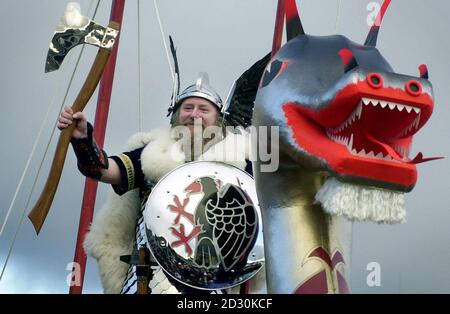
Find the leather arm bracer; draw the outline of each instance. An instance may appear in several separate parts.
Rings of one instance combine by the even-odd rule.
[[[88,134],[87,138],[76,139],[74,138],[71,139],[71,143],[77,158],[77,165],[79,170],[84,176],[98,180],[101,178],[102,174],[101,169],[108,169],[109,165],[108,158],[106,152],[99,148],[97,144],[93,138],[93,129],[92,125],[88,122],[87,132]]]

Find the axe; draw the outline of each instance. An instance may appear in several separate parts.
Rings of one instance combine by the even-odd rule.
[[[59,69],[59,68],[68,52],[74,47],[81,44],[89,44],[100,47],[87,78],[75,100],[72,107],[74,113],[82,111],[91,97],[96,88],[101,77],[115,41],[119,33],[119,24],[115,22],[111,21],[106,28],[90,20],[80,14],[78,4],[70,2],[66,8],[66,14],[62,17],[51,41],[46,61],[45,72],[50,72]],[[75,123],[73,123],[61,132],[46,183],[36,204],[28,215],[38,235],[53,201],[56,192],[63,168],[72,133],[75,127]]]

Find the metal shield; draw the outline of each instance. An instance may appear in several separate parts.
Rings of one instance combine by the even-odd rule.
[[[155,259],[168,275],[188,286],[205,290],[227,289],[247,281],[261,269],[264,263],[264,254],[261,216],[254,181],[249,174],[233,166],[218,162],[197,161],[185,164],[170,172],[155,185],[148,199],[144,214],[148,246]]]

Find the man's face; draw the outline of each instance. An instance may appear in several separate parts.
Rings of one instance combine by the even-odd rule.
[[[195,123],[201,123],[204,128],[215,125],[218,117],[218,111],[216,107],[209,101],[205,99],[197,97],[191,97],[184,100],[181,104],[179,110],[179,124],[184,125],[192,125]]]

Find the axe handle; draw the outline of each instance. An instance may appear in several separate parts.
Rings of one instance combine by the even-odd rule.
[[[65,160],[72,133],[76,124],[73,123],[61,132],[49,173],[45,186],[36,204],[30,212],[28,216],[32,223],[35,229],[37,234],[39,234],[53,201],[57,189],[64,165]],[[94,92],[98,84],[110,54],[110,50],[100,48],[98,52],[95,60],[86,80],[73,105],[72,108],[75,113],[83,110]],[[118,23],[112,22],[108,26],[116,29],[120,28]]]

